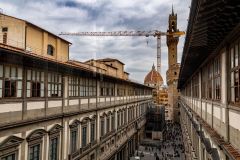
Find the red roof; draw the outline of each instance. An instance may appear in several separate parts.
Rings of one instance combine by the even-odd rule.
[[[159,72],[156,70],[154,65],[153,64],[152,70],[148,73],[146,77],[145,76],[144,84],[161,84],[163,83],[163,79]]]

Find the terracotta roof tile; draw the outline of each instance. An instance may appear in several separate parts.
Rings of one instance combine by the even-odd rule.
[[[159,72],[156,70],[154,64],[152,68],[152,69],[146,76],[144,82],[144,84],[161,84],[163,83],[163,79]]]

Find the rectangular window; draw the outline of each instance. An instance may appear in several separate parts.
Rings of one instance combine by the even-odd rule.
[[[134,117],[134,108],[131,108],[131,121]]]
[[[48,44],[47,47],[47,54],[53,56],[54,52],[54,47],[52,45]]]
[[[106,89],[106,96],[110,96],[109,88],[107,86]]]
[[[239,72],[240,67],[239,63],[240,51],[240,42],[236,43],[230,47],[231,65],[231,70],[230,68],[231,76],[231,83],[230,81],[231,87],[231,102],[235,103],[239,103],[240,99],[240,89],[239,76],[240,70]]]
[[[113,83],[109,83],[107,87],[109,91],[108,97],[109,96],[114,96],[114,92],[115,92],[114,88],[114,84]]]
[[[90,160],[95,160],[95,155],[93,153],[90,157]]]
[[[124,114],[124,123],[127,124],[127,109],[125,109]]]
[[[101,136],[104,136],[105,132],[105,127],[104,118],[102,118],[101,121]]]
[[[202,80],[201,78],[202,83],[201,90],[202,88],[201,92],[201,95],[203,99],[206,99],[207,97],[207,68],[206,67],[202,69]]]
[[[120,83],[117,87],[117,95],[120,96],[124,96],[125,94],[125,86],[124,85],[120,85]],[[131,92],[132,92],[132,91],[131,90]]]
[[[5,81],[5,95],[3,96],[8,97],[15,97],[16,95],[16,81],[6,80]]]
[[[195,98],[199,98],[199,79],[198,72],[193,78],[192,83],[193,81],[192,87],[193,97]]]
[[[213,86],[213,65],[211,64],[209,64],[208,69],[208,84],[207,82],[208,88],[208,97],[206,98],[211,99],[213,98],[212,94]]]
[[[32,97],[40,97],[41,88],[40,87],[40,83],[38,82],[34,82],[36,83],[32,83]]]
[[[48,97],[61,97],[62,95],[62,75],[54,73],[48,73]]]
[[[89,79],[88,87],[89,89],[89,96],[96,96],[96,87],[97,89],[96,84],[96,80],[94,79]]]
[[[80,81],[79,83],[80,79],[77,77],[69,77],[69,96],[72,97],[78,97],[79,95],[79,90],[80,84],[79,86]]]
[[[8,32],[8,27],[2,27],[2,32]]]
[[[0,65],[0,88],[1,94],[0,92],[0,97],[4,96],[5,97],[21,97],[22,95],[22,68],[18,68],[13,66],[4,66]],[[3,71],[4,69],[4,73]]]
[[[71,148],[71,153],[74,153],[77,149],[77,130],[71,130],[71,135],[70,137],[71,141],[70,139],[71,146],[70,144]]]
[[[115,95],[114,84],[109,82],[103,82],[103,80],[100,84],[100,96],[114,96]]]
[[[104,88],[100,88],[100,96],[103,96],[104,94]]]
[[[121,126],[120,125],[120,112],[118,112],[117,115],[117,127]]]
[[[44,97],[44,72],[36,71],[37,70],[32,70],[28,69],[27,72],[27,97]]]
[[[29,149],[29,160],[40,160],[40,144],[36,144],[38,145],[31,146]]]
[[[106,82],[101,81],[100,84],[100,96],[106,96]]]
[[[221,64],[220,57],[217,57],[214,61],[214,69],[213,82],[214,88],[213,86],[214,92],[213,99],[216,100],[220,100],[221,98],[221,74],[220,70]]]
[[[49,153],[49,159],[52,160],[58,160],[58,137],[53,137],[55,138],[50,139],[50,145],[49,148],[50,146]]]
[[[111,119],[111,129],[114,130],[115,128],[115,113],[113,113]]]
[[[125,124],[124,123],[124,111],[122,111],[121,114],[121,125]]]
[[[107,117],[106,129],[106,133],[108,133],[110,130],[110,119],[111,118]]]
[[[7,44],[7,33],[3,33],[3,44]]]
[[[87,144],[87,127],[85,126],[83,127],[82,128],[82,147],[85,147]]]
[[[88,82],[86,78],[81,78],[80,81],[80,96],[85,97],[83,96],[88,96],[88,90],[87,92]]]
[[[95,139],[95,123],[91,123],[91,129],[90,140],[92,143]]]

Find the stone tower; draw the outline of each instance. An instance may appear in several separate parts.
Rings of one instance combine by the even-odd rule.
[[[177,85],[180,67],[180,65],[181,64],[177,63],[177,46],[179,39],[178,37],[175,37],[171,35],[170,35],[168,36],[167,36],[168,56],[168,66],[167,75],[168,95],[168,111],[169,119],[175,121],[179,121],[179,116],[178,118],[179,113],[178,106],[177,102],[179,94],[177,89]],[[173,9],[172,7],[172,12],[169,16],[169,23],[168,30],[166,30],[170,33],[178,32],[179,31],[177,28],[177,14],[175,14]]]

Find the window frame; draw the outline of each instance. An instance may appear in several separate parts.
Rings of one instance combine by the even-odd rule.
[[[221,99],[221,63],[222,65],[220,56],[217,56],[213,61],[213,100],[218,101],[222,100]],[[217,86],[218,84],[218,88]]]
[[[44,136],[47,134],[47,131],[46,131],[42,129],[38,129],[34,131],[27,137],[28,147],[28,160],[30,160],[30,155],[31,151],[30,153],[31,150],[30,149],[35,146],[39,145],[39,159],[41,160],[42,158],[42,145]]]
[[[91,122],[90,122],[90,143],[94,142],[96,140],[96,122],[95,122],[95,119],[94,120],[91,120]],[[92,128],[92,125],[94,125],[94,127]],[[94,129],[93,132],[92,132],[92,129]],[[93,134],[92,133],[93,133]]]
[[[204,67],[203,69],[202,67],[201,78],[202,76],[201,81],[201,98],[203,99],[207,99],[207,82],[208,84],[207,77],[207,67]],[[186,87],[186,92],[188,92],[188,90]],[[187,93],[186,95],[188,95]]]
[[[107,95],[106,86],[106,82],[104,81],[100,81],[100,96],[106,96]]]
[[[115,110],[111,115],[111,129],[112,131],[115,130]]]
[[[237,40],[237,41],[230,45],[229,50],[229,57],[230,66],[229,64],[230,80],[230,103],[232,104],[236,104],[238,107],[240,104],[240,70],[240,40]],[[236,60],[236,56],[237,55],[237,62]],[[236,54],[236,50],[237,50],[237,54]],[[236,95],[237,92],[237,97]],[[237,63],[239,64],[236,64]]]
[[[68,93],[69,97],[79,97],[80,95],[80,77],[74,76],[69,76],[68,79]]]
[[[89,78],[88,81],[88,95],[89,97],[93,97],[97,96],[97,80],[92,78]]]
[[[193,77],[192,82],[192,92],[193,92],[192,96],[195,98],[199,98],[199,74],[198,73]]]
[[[89,134],[88,131],[89,127],[88,129],[89,119],[87,116],[86,118],[85,118],[82,120],[80,130],[81,128],[81,148],[83,148],[87,146],[89,144],[88,135]],[[84,140],[83,134],[83,130],[85,127],[85,138]],[[86,141],[85,142],[85,143],[82,142]]]
[[[52,72],[48,72],[47,75],[48,75],[47,82],[47,97],[52,98],[61,98],[63,95],[63,75],[60,73]],[[60,92],[60,96],[59,94]]]
[[[5,158],[7,158],[8,156],[10,156],[10,155],[14,155],[14,160],[17,160],[18,159],[18,152],[13,152],[0,156],[0,160],[5,160]],[[7,160],[7,159],[6,160]]]
[[[50,152],[52,147],[52,140],[56,139],[57,140],[56,144],[57,146],[56,147],[56,160],[60,159],[59,158],[59,136],[52,136],[54,137],[50,137],[49,140],[49,160],[55,160],[55,159],[51,159],[51,153],[52,153],[54,152]]]
[[[29,152],[28,156],[28,160],[33,160],[35,159],[30,159],[31,149],[32,148],[33,148],[33,152],[34,152],[34,148],[33,147],[39,146],[39,150],[38,155],[39,153],[39,158],[37,159],[41,160],[42,158],[42,153],[41,155],[42,149],[42,142],[40,143],[35,143],[28,146],[28,154]]]
[[[69,124],[70,130],[70,147],[69,145],[70,149],[70,153],[72,154],[75,153],[78,149],[78,144],[77,144],[79,137],[79,132],[78,132],[80,121],[76,120],[70,125]],[[73,138],[72,133],[75,132],[76,132],[75,137],[76,135],[74,143],[75,145],[74,147],[72,142],[73,142],[72,136]]]
[[[1,94],[0,95],[0,99],[4,99],[2,98],[9,99],[19,99],[23,97],[23,89],[24,91],[23,84],[23,71],[24,71],[22,67],[15,65],[4,64],[0,64],[2,71],[0,79],[0,86],[1,86],[0,90]],[[6,96],[6,84],[4,84],[8,81],[10,84],[10,95],[11,93],[11,83],[13,83],[15,84],[14,95],[12,96]],[[15,71],[15,75],[12,75],[13,69],[14,67]],[[9,70],[9,72],[7,76],[6,68],[10,69]]]
[[[19,137],[13,136],[11,136],[7,138],[2,142],[1,141],[0,148],[1,152],[0,153],[0,160],[10,155],[14,154],[15,156],[15,160],[19,159],[17,158],[19,153],[19,148],[20,144],[25,140]]]
[[[27,68],[25,74],[26,72],[26,89],[25,87],[26,91],[26,98],[44,98],[45,96],[45,72],[37,69],[31,68]],[[38,83],[40,84],[39,95],[40,96],[33,96],[33,83]],[[29,75],[29,70],[30,72],[30,78]],[[39,72],[39,76],[38,78],[38,74]]]
[[[119,109],[117,112],[117,127],[118,129],[121,125],[121,111]]]
[[[54,56],[55,52],[55,48],[54,47],[52,44],[48,44],[47,47],[47,55],[52,56]]]
[[[55,125],[50,129],[48,133],[49,135],[49,151],[48,156],[49,160],[51,160],[50,156],[51,158],[50,152],[51,154],[50,150],[51,146],[51,140],[55,139],[56,137],[57,141],[57,153],[56,151],[57,156],[57,160],[59,160],[60,146],[62,144],[58,143],[60,142],[60,135],[62,131],[63,127],[58,124]]]
[[[106,120],[106,133],[110,132],[110,115],[111,114],[107,115]]]
[[[207,78],[208,76],[207,83],[207,98],[208,100],[212,100],[213,98],[213,71],[214,73],[213,68],[213,64],[211,63],[209,63],[207,68],[208,70],[208,74]]]
[[[82,132],[81,137],[81,147],[83,148],[87,146],[88,145],[87,138],[87,133],[88,135],[87,130],[87,124],[86,124],[82,126],[81,129],[81,134]],[[83,131],[85,130],[85,134],[84,133]],[[83,136],[85,135],[85,137]]]
[[[100,137],[103,137],[105,134],[105,116],[101,116],[103,117],[100,117],[100,128],[101,126],[100,133]]]
[[[80,88],[79,89],[80,93],[80,97],[87,97],[88,95],[88,79],[84,77],[80,77]]]

